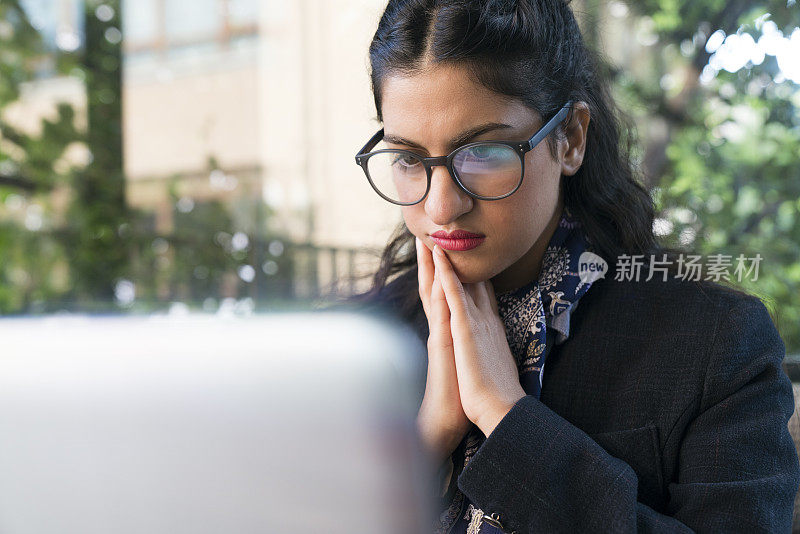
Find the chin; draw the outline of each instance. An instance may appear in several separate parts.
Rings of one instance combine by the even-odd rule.
[[[484,266],[472,265],[459,265],[451,261],[451,265],[453,266],[454,271],[462,284],[471,284],[485,281],[491,278],[491,271]]]

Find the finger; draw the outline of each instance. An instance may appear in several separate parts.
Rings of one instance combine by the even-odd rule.
[[[426,316],[430,314],[430,300],[432,281],[433,283],[434,269],[433,260],[431,256],[430,251],[424,243],[417,237],[415,237],[415,243],[417,254],[418,278],[419,293]]]
[[[467,295],[462,284],[456,275],[449,261],[441,247],[435,244],[433,254],[437,278],[440,280],[451,314],[463,317],[466,313]]]
[[[452,349],[452,337],[450,327],[450,310],[440,281],[440,277],[437,274],[434,278],[431,288],[431,293],[430,298],[431,314],[429,318],[430,336],[435,348],[447,351]]]

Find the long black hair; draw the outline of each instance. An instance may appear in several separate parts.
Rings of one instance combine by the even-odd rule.
[[[620,254],[651,254],[660,248],[653,232],[654,206],[651,196],[639,180],[632,156],[635,141],[630,121],[621,114],[610,95],[601,57],[587,46],[568,2],[562,0],[390,0],[380,20],[369,50],[372,88],[378,119],[382,120],[382,86],[388,74],[412,74],[431,64],[457,65],[468,70],[475,80],[497,93],[518,99],[544,119],[553,115],[569,100],[588,103],[590,116],[583,162],[576,174],[562,178],[565,205],[581,223],[595,251],[613,267]],[[388,282],[397,277],[394,294],[403,295],[396,303],[406,315],[417,306],[419,298],[416,286],[416,258],[413,235],[402,223],[395,231],[381,256],[380,266],[373,276],[371,289],[356,298],[368,300],[384,292]],[[552,157],[557,159],[557,141],[566,137],[563,123],[546,138]],[[574,120],[571,112],[564,122]]]

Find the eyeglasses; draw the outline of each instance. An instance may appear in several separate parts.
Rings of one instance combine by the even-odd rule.
[[[426,197],[430,189],[433,166],[446,166],[452,178],[461,190],[474,198],[482,200],[498,200],[510,196],[521,186],[524,175],[524,155],[535,147],[566,117],[573,102],[569,101],[527,141],[481,141],[469,143],[457,148],[447,156],[423,157],[409,150],[395,149],[384,149],[372,151],[384,137],[384,129],[379,130],[355,156],[356,164],[362,168],[372,188],[383,198],[392,203],[405,206],[417,204]]]

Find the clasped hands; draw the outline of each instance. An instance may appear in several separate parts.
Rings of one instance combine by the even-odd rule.
[[[518,400],[527,395],[520,384],[517,366],[508,344],[503,323],[499,316],[495,294],[490,281],[462,285],[443,249],[437,246],[432,251],[416,237],[419,291],[430,332],[427,343],[428,365],[425,391],[417,419],[417,426],[423,443],[437,460],[443,460],[451,454],[474,422],[487,437]]]

